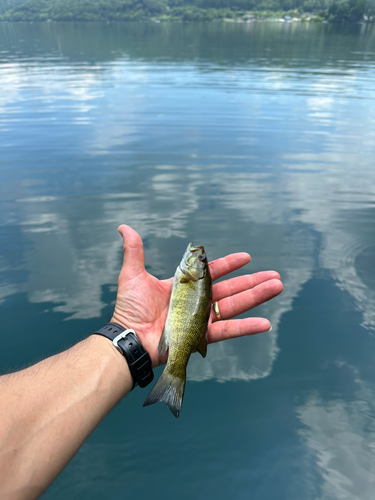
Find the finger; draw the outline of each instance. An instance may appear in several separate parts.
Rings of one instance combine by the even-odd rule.
[[[143,243],[141,238],[136,231],[135,231],[130,227],[126,225],[121,225],[118,230],[123,239],[123,253],[124,251],[122,272],[126,272],[127,277],[131,279],[144,271],[144,258]]]
[[[269,331],[271,328],[270,322],[264,318],[247,318],[241,319],[223,321],[219,321],[209,325],[207,337],[208,343],[214,343],[220,341],[253,334]]]
[[[231,254],[223,258],[218,259],[213,261],[209,263],[211,277],[213,281],[244,266],[250,262],[251,258],[249,254],[244,252],[239,253]]]
[[[280,279],[279,273],[272,271],[264,271],[248,275],[246,275],[229,279],[215,284],[213,286],[213,301],[218,301],[222,299],[239,293],[252,288],[266,281],[273,279]]]
[[[251,289],[223,299],[218,302],[221,319],[230,319],[251,309],[271,299],[279,294],[283,289],[283,285],[281,281],[277,279],[271,279],[260,284]],[[213,321],[217,320],[215,312],[212,315]]]

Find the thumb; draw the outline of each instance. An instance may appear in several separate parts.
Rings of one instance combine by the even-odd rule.
[[[123,250],[124,254],[123,259],[123,264],[121,273],[125,272],[128,279],[130,279],[138,275],[144,271],[144,258],[143,243],[141,238],[138,233],[129,226],[125,225],[119,225],[118,231],[123,239]]]

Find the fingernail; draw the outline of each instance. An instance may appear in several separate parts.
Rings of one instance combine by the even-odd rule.
[[[272,323],[271,325],[268,331],[272,331]]]

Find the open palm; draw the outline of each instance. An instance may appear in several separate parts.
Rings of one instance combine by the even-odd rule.
[[[165,280],[159,280],[145,270],[143,246],[141,238],[130,226],[120,225],[119,231],[123,238],[124,244],[124,259],[118,282],[118,289],[114,314],[111,321],[121,325],[135,330],[140,341],[151,357],[153,367],[157,366],[166,362],[167,354],[161,358],[158,354],[158,344],[167,316],[170,297],[172,288],[173,278]],[[230,319],[278,295],[283,289],[279,274],[274,271],[267,271],[249,275],[245,275],[220,282],[213,285],[213,301],[217,301],[219,305],[222,321],[218,321],[212,310],[208,328],[208,343],[236,337],[268,331],[271,325],[267,319],[261,318]],[[211,276],[213,281],[242,267],[250,261],[250,256],[246,253],[235,253],[209,263]]]

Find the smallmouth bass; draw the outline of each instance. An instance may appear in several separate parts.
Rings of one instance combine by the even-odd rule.
[[[195,349],[205,358],[207,351],[207,327],[210,314],[212,298],[212,282],[207,259],[203,246],[193,246],[190,242],[175,273],[169,308],[165,326],[160,339],[158,349],[159,355],[164,355],[169,348],[168,360],[164,371],[146,399],[143,406],[147,406],[162,401],[166,403],[173,414],[178,418],[181,410],[186,380],[186,369],[191,354]]]

